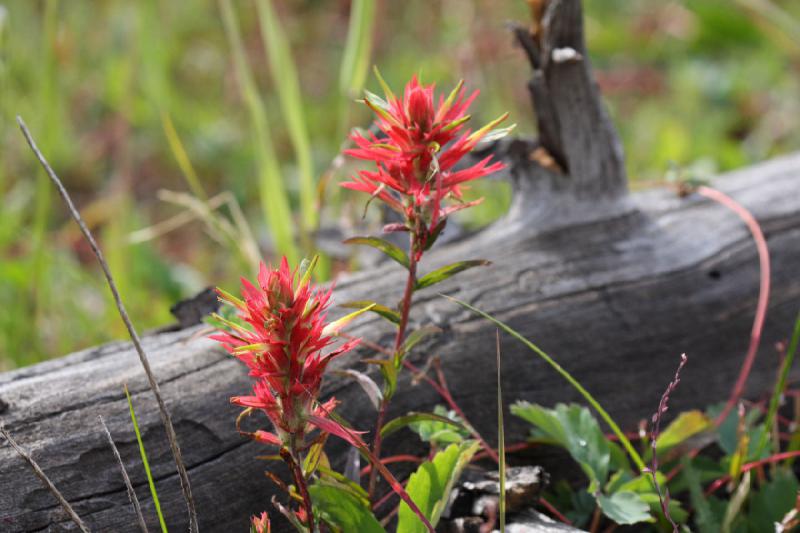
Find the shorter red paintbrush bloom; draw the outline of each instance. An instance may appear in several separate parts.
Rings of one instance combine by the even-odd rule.
[[[262,512],[260,516],[253,516],[251,519],[251,533],[271,533],[271,525],[270,520],[266,512]]]
[[[362,170],[349,182],[342,183],[343,187],[367,193],[378,198],[405,217],[410,231],[417,231],[416,226],[421,223],[425,228],[434,228],[440,220],[452,211],[475,204],[459,204],[445,209],[441,203],[447,198],[461,199],[461,187],[465,183],[503,169],[503,162],[492,162],[491,155],[467,168],[455,170],[456,164],[480,142],[488,137],[496,138],[508,132],[512,128],[490,131],[506,118],[507,114],[474,132],[464,127],[470,117],[466,111],[477,95],[478,90],[467,96],[461,83],[446,98],[442,95],[436,100],[433,85],[422,86],[414,76],[406,86],[402,99],[395,96],[379,76],[384,89],[386,100],[368,92],[364,101],[376,114],[376,124],[380,134],[353,133],[351,138],[358,147],[344,152],[349,155],[376,163],[376,170]]]
[[[261,263],[256,286],[242,278],[242,300],[218,288],[220,300],[237,308],[239,318],[250,327],[245,327],[217,316],[229,329],[211,337],[219,342],[232,354],[247,365],[255,382],[252,396],[241,396],[230,399],[234,404],[263,411],[274,425],[276,434],[260,431],[252,434],[255,439],[268,444],[285,444],[291,436],[301,443],[304,434],[312,429],[309,425],[311,417],[324,417],[336,406],[333,399],[320,407],[318,400],[323,374],[330,361],[353,348],[360,340],[352,340],[329,352],[323,352],[334,340],[333,336],[344,323],[355,317],[358,312],[330,324],[325,321],[331,291],[321,291],[310,283],[310,268],[299,281],[284,257],[279,269],[270,269]]]

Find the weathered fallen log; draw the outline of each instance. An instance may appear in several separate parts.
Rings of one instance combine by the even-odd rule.
[[[439,356],[454,396],[475,426],[492,442],[495,431],[494,327],[438,296],[437,291],[452,294],[498,316],[541,346],[582,382],[620,423],[630,428],[653,411],[682,351],[690,355],[680,388],[670,402],[674,411],[725,399],[734,381],[748,341],[758,290],[758,264],[752,239],[738,218],[721,206],[696,196],[681,198],[667,189],[627,195],[619,143],[600,103],[586,60],[578,0],[549,2],[538,34],[516,31],[535,69],[531,88],[543,137],[540,143],[516,139],[493,148],[508,164],[516,195],[506,218],[474,236],[431,252],[422,269],[431,269],[461,258],[489,258],[491,267],[468,271],[436,287],[419,292],[413,316],[439,325],[444,332],[417,349],[410,359],[421,367],[430,356]],[[137,527],[119,471],[96,416],[102,415],[108,424],[152,528],[157,525],[122,387],[129,385],[167,522],[177,532],[186,522],[185,507],[157,409],[131,345],[121,341],[0,375],[0,422],[28,449],[89,526],[98,531],[135,531]],[[227,402],[250,387],[243,368],[201,335],[199,327],[144,337],[151,363],[173,418],[190,475],[202,531],[245,530],[248,515],[270,509],[271,483],[261,473],[271,465],[255,459],[265,448],[240,438],[232,424],[239,411]],[[713,183],[752,211],[765,230],[773,262],[773,289],[760,356],[747,387],[750,395],[760,394],[773,383],[776,363],[771,344],[787,336],[800,299],[800,153],[720,177]],[[0,529],[10,531],[62,530],[71,527],[55,500],[7,445],[0,447]],[[503,338],[505,400],[524,399],[545,404],[579,399],[575,393],[523,346]],[[353,274],[338,282],[335,297],[339,303],[366,298],[393,303],[404,280],[399,267],[387,264],[372,272]],[[333,376],[324,389],[342,401],[341,413],[361,430],[372,426],[376,414],[358,385]],[[441,400],[425,384],[413,385],[404,377],[390,414],[429,409]],[[386,345],[391,329],[376,317],[362,320],[352,333]],[[527,428],[507,417],[507,442],[523,439]],[[348,367],[373,354],[363,348],[339,363]],[[333,455],[344,447],[332,442]]]

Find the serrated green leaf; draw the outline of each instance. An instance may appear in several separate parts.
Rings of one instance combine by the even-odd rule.
[[[800,485],[797,478],[789,468],[778,468],[774,472],[770,480],[762,484],[758,492],[751,495],[748,504],[748,510],[747,519],[750,531],[771,531],[774,527],[774,523],[781,521],[786,514],[794,508],[797,494],[800,489]]]
[[[417,282],[415,288],[420,289],[428,287],[445,280],[461,272],[474,267],[490,265],[492,263],[487,260],[469,260],[455,263],[442,267],[431,272],[420,278]]]
[[[463,469],[469,462],[481,445],[475,441],[466,441],[459,444],[453,444],[436,454],[432,461],[421,464],[415,473],[410,476],[406,489],[414,502],[435,527],[446,505],[453,486],[459,477]],[[401,503],[398,514],[398,520],[397,533],[425,533],[426,529],[420,520],[405,503]]]
[[[650,514],[650,507],[638,494],[628,491],[621,491],[608,496],[601,494],[597,495],[596,499],[604,515],[620,525],[627,525],[653,520]]]
[[[382,427],[381,434],[384,438],[404,427],[408,426],[417,425],[423,422],[437,422],[438,426],[428,433],[429,435],[439,431],[442,425],[450,427],[447,429],[454,429],[466,435],[469,435],[469,430],[457,421],[440,414],[417,412],[412,412],[405,415],[395,418]]]
[[[377,303],[373,301],[365,300],[361,300],[357,301],[353,301],[341,304],[340,307],[351,308],[356,308],[356,309],[369,307],[371,304],[370,312],[376,313],[383,318],[396,325],[400,324],[401,318],[399,312],[386,306]]]
[[[320,515],[321,519],[331,526],[347,532],[385,533],[384,529],[377,520],[366,502],[358,498],[351,492],[332,485],[315,484],[308,488],[315,509]]]
[[[589,492],[593,493],[607,480],[611,457],[609,443],[596,420],[587,408],[574,404],[569,405],[559,404],[553,409],[548,409],[538,405],[525,402],[517,402],[511,406],[511,413],[529,422],[536,427],[532,432],[533,437],[541,436],[548,439],[567,450],[575,461],[580,465],[590,482]]]
[[[344,244],[354,244],[370,246],[379,250],[398,263],[408,269],[409,267],[409,259],[405,252],[395,245],[383,239],[376,237],[353,237],[343,241]]]
[[[703,490],[698,476],[693,467],[693,462],[688,456],[684,456],[682,461],[683,471],[690,497],[690,502],[695,511],[695,523],[700,533],[716,533],[720,531],[721,516],[718,516],[716,509],[712,506],[713,498],[708,498],[703,494]]]

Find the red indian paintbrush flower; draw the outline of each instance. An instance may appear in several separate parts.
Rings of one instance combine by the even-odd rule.
[[[255,516],[251,517],[251,533],[271,533],[271,525],[270,520],[266,512],[262,512],[260,516]]]
[[[252,395],[231,398],[233,404],[262,410],[272,422],[277,434],[261,431],[252,434],[255,439],[270,444],[285,444],[291,436],[298,442],[317,420],[324,419],[335,406],[335,399],[321,405],[317,403],[323,374],[330,361],[353,348],[360,340],[352,340],[327,353],[322,353],[333,341],[333,336],[341,327],[363,311],[358,311],[332,323],[326,323],[326,310],[330,302],[331,290],[322,291],[309,282],[314,260],[299,281],[296,271],[291,271],[284,257],[279,269],[271,269],[261,263],[256,286],[242,277],[242,300],[218,288],[219,299],[237,309],[239,318],[250,327],[245,327],[217,316],[229,329],[211,337],[219,342],[250,369],[250,375],[256,379]]]
[[[434,85],[422,86],[414,76],[406,86],[402,99],[395,96],[378,74],[379,80],[385,92],[386,100],[368,92],[364,101],[375,113],[378,134],[354,132],[350,137],[358,147],[344,152],[357,158],[375,162],[376,170],[362,170],[348,182],[342,183],[343,187],[368,193],[403,215],[410,231],[435,229],[438,222],[454,211],[477,203],[462,203],[445,208],[441,205],[445,198],[461,199],[461,189],[464,183],[480,178],[503,168],[503,163],[494,161],[488,156],[469,167],[456,170],[454,166],[482,140],[486,140],[489,134],[493,139],[506,133],[512,128],[490,131],[506,118],[506,114],[474,132],[463,128],[471,116],[465,113],[479,92],[466,96],[462,82],[446,98],[441,94],[436,104]],[[425,228],[416,228],[421,223]]]

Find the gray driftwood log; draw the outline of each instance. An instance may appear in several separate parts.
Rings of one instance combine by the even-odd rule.
[[[680,387],[671,400],[673,411],[726,399],[746,350],[758,292],[758,263],[753,242],[740,220],[725,208],[696,196],[681,198],[667,189],[628,194],[621,150],[591,77],[582,32],[578,0],[549,1],[537,34],[516,30],[535,71],[530,85],[542,137],[540,141],[510,140],[492,148],[506,162],[516,190],[512,207],[504,219],[481,232],[432,252],[423,265],[423,271],[460,259],[490,258],[493,266],[465,272],[443,284],[419,293],[413,316],[442,326],[444,332],[414,352],[411,359],[421,366],[429,356],[439,356],[456,400],[488,440],[495,441],[494,327],[437,295],[437,291],[454,295],[498,316],[540,345],[583,383],[627,429],[652,413],[683,351],[690,357]],[[98,531],[135,531],[137,526],[120,473],[96,415],[105,417],[153,530],[157,525],[122,387],[130,387],[168,525],[178,532],[188,521],[164,431],[134,351],[127,342],[117,342],[0,375],[0,422],[28,449],[89,526]],[[265,448],[240,438],[232,424],[238,412],[227,399],[248,390],[246,372],[194,328],[144,337],[153,367],[172,415],[188,467],[203,531],[244,531],[248,516],[270,508],[271,484],[262,474],[267,465],[255,459]],[[764,228],[772,257],[772,295],[759,358],[749,382],[748,393],[752,398],[766,391],[774,380],[777,360],[772,343],[787,337],[800,300],[800,153],[719,177],[713,184],[750,209]],[[0,531],[54,531],[71,529],[62,509],[8,445],[0,445]],[[523,399],[548,404],[579,399],[565,383],[519,343],[503,337],[505,400]],[[334,296],[337,302],[367,298],[389,302],[398,300],[403,274],[394,264],[340,279]],[[358,385],[334,376],[324,390],[342,400],[341,413],[358,428],[370,428],[376,415]],[[425,384],[413,385],[405,376],[391,414],[430,409],[441,400]],[[351,332],[385,344],[392,334],[379,318],[365,318]],[[508,443],[524,439],[525,428],[508,415]],[[373,353],[362,349],[339,364],[352,367]],[[398,449],[399,433],[386,444]],[[344,447],[332,442],[334,455]]]

